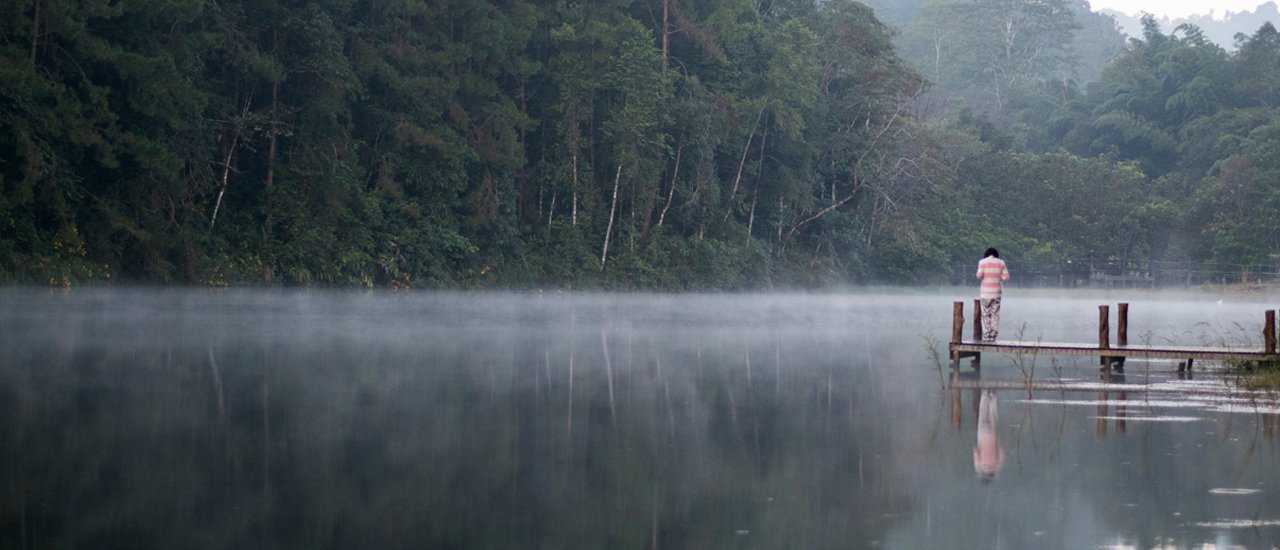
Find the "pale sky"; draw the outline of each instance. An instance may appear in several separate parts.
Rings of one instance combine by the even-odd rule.
[[[1185,17],[1194,14],[1207,14],[1212,10],[1218,18],[1228,12],[1254,11],[1257,6],[1265,3],[1271,0],[1089,0],[1095,12],[1105,8],[1133,15],[1146,11],[1158,17],[1167,16],[1171,18]]]

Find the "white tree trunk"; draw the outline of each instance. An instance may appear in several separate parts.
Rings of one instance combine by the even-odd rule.
[[[578,220],[578,159],[577,152],[575,151],[572,158],[573,169],[572,176],[572,216],[572,226],[576,227]]]
[[[745,165],[745,160],[755,133],[759,126],[765,110],[763,106],[759,112],[751,133],[744,147],[737,170],[729,198],[724,219],[728,220],[733,210],[733,200],[739,187],[742,175]]]
[[[664,222],[665,216],[674,198],[674,193],[678,179],[678,175],[681,161],[682,151],[682,145],[677,147],[677,155],[673,172],[671,183],[666,202],[661,210],[659,219],[656,225],[662,226]]]
[[[616,172],[612,195],[611,205],[609,218],[602,250],[601,264],[602,271],[607,261],[607,255],[612,229],[615,219],[618,194],[622,164],[619,164]]]
[[[233,156],[238,139],[238,135],[233,137],[232,141],[225,157],[223,165],[223,170],[220,189],[216,199],[214,208],[211,217],[210,226],[213,227],[216,223],[216,221],[220,207],[222,201],[228,186],[230,166],[230,163]]]

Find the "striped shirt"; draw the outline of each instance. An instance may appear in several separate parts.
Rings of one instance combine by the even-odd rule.
[[[984,258],[979,262],[976,277],[981,279],[980,298],[1001,298],[1002,290],[1002,282],[1009,279],[1009,274],[1004,261],[994,256]]]

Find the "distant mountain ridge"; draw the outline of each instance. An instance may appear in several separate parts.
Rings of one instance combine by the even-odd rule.
[[[1238,12],[1226,11],[1221,18],[1215,18],[1216,13],[1194,15],[1183,18],[1156,18],[1163,32],[1170,33],[1177,27],[1185,23],[1190,23],[1200,28],[1208,39],[1228,50],[1235,50],[1235,34],[1240,33],[1251,35],[1259,29],[1263,23],[1270,21],[1274,25],[1280,24],[1280,13],[1275,2],[1267,2],[1260,5],[1253,11],[1242,11]],[[1112,16],[1126,35],[1133,38],[1142,38],[1141,15],[1130,15],[1110,9],[1102,9],[1097,12]]]

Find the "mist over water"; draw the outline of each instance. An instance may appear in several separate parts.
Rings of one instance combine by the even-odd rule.
[[[1090,359],[1034,357],[1034,378],[1081,384],[1085,391],[991,390],[952,387],[929,347],[945,355],[953,300],[972,300],[972,289],[914,290],[884,288],[824,294],[712,295],[509,293],[376,293],[305,290],[0,290],[0,547],[187,548],[635,548],[921,548],[952,547],[1065,548],[1280,544],[1275,402],[1232,393],[1210,370],[1180,381],[1171,363],[1129,363],[1124,384],[1104,383]],[[1259,342],[1266,296],[1195,293],[1011,291],[1006,295],[1001,339],[1096,342],[1099,304],[1130,303],[1129,341],[1191,345]],[[962,362],[963,381],[1016,387],[1031,359],[986,356],[979,375]],[[1177,384],[1170,394],[1135,388]]]

